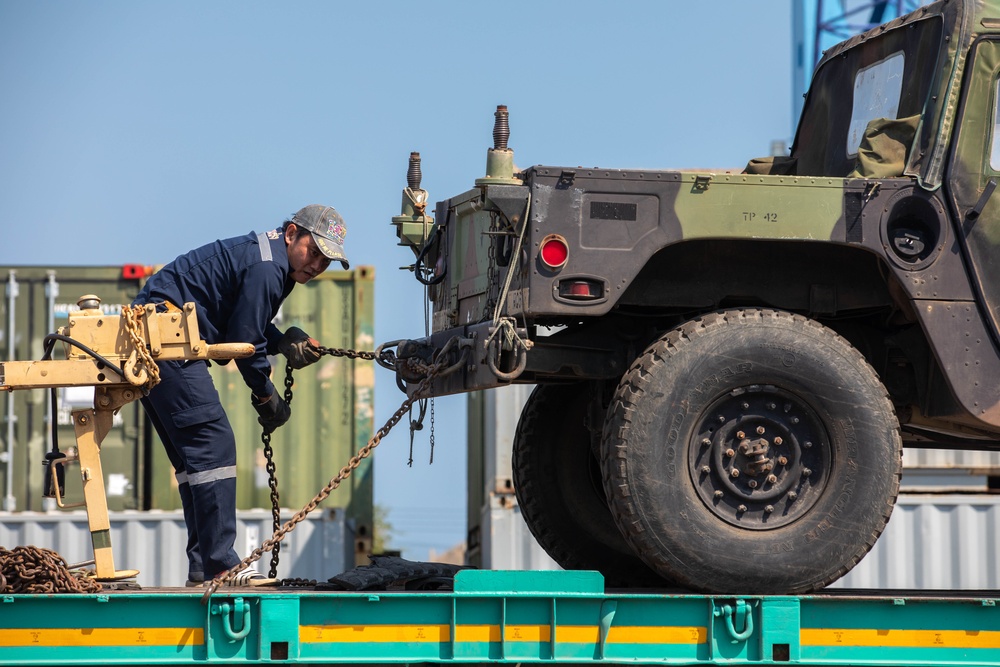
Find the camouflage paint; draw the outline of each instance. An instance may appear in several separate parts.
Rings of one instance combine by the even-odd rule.
[[[683,184],[674,203],[674,213],[679,221],[684,239],[720,237],[733,238],[768,239],[833,240],[833,231],[843,212],[844,179],[783,176],[767,176],[729,173],[699,173],[685,172],[681,177]]]

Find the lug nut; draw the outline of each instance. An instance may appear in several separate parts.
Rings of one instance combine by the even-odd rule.
[[[713,495],[715,499],[720,499],[722,498],[724,494],[721,490],[716,490]]]
[[[814,444],[810,441],[806,441],[803,443],[803,447],[807,449],[812,447],[813,445]]]
[[[785,466],[788,462],[787,458],[783,456],[782,456],[777,459],[779,465]]]
[[[711,440],[706,437],[701,440],[701,445],[704,446],[708,446],[711,444]]]
[[[783,443],[783,439],[779,436],[777,436],[773,438],[773,444],[777,446],[779,446]]]
[[[738,478],[740,474],[739,470],[734,468],[733,468],[730,473],[732,478]]]
[[[744,431],[740,430],[741,431],[737,431],[736,435],[737,439],[742,440],[746,437]]]
[[[701,467],[701,472],[705,474],[707,474],[711,472],[711,468],[707,465],[705,465]]]
[[[808,477],[812,474],[812,470],[808,468],[803,468],[802,473],[803,477]]]
[[[730,458],[734,456],[735,455],[735,451],[734,450],[730,448],[725,451],[725,456]]]
[[[744,409],[745,410],[749,408],[749,403],[745,402],[744,401],[741,405],[742,409]]]
[[[720,423],[725,423],[726,420],[724,416],[722,415],[718,415],[717,417],[717,421]]]
[[[743,513],[747,511],[747,506],[742,504],[738,506],[737,510],[739,513]]]
[[[748,486],[751,488],[755,488],[759,485],[758,484],[755,480],[751,480],[748,482]]]
[[[776,484],[777,480],[776,476],[772,474],[767,477],[767,482],[771,484]]]
[[[801,420],[797,417],[792,416],[790,420],[792,424],[798,424],[800,421]]]
[[[776,404],[774,402],[771,402],[767,403],[767,408],[771,410],[773,410],[776,408]]]
[[[792,491],[787,494],[787,496],[790,501],[794,501],[797,499],[798,495],[796,492]]]
[[[765,513],[771,513],[774,511],[774,507],[771,505],[767,505],[764,509]]]
[[[756,433],[759,435],[763,435],[765,432],[765,428],[762,426],[758,426],[756,429]]]

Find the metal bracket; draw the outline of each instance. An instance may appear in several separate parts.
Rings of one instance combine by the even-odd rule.
[[[708,174],[710,175],[697,175],[695,178],[693,189],[697,191],[707,191],[714,175]]]

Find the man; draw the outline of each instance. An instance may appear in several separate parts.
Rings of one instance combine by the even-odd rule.
[[[251,401],[267,434],[288,421],[291,410],[271,381],[267,354],[283,353],[294,369],[319,361],[319,343],[294,326],[283,333],[271,322],[296,283],[303,284],[325,271],[333,259],[350,268],[343,246],[347,228],[335,208],[313,204],[298,211],[281,229],[217,241],[180,256],[152,276],[136,298],[135,304],[159,303],[161,310],[173,310],[190,301],[196,304],[200,334],[208,343],[249,342],[256,347],[253,356],[235,362],[251,392]],[[141,401],[174,466],[187,528],[188,586],[198,586],[241,562],[234,548],[236,536],[236,440],[204,360],[159,362],[160,383]],[[247,567],[227,583],[236,586],[272,585],[276,582]]]

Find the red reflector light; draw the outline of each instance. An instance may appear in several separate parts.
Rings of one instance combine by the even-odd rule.
[[[568,245],[563,237],[554,234],[546,237],[540,242],[540,260],[547,266],[551,268],[560,268],[565,265],[568,259]]]
[[[593,300],[602,298],[603,294],[603,283],[597,280],[581,279],[561,280],[558,285],[558,295],[562,298],[572,300]]]

